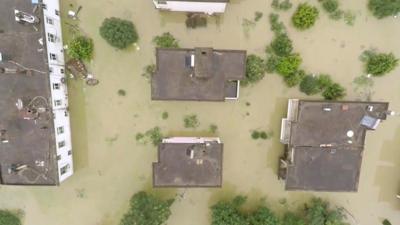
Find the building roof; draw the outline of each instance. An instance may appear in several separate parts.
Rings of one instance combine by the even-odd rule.
[[[156,63],[157,69],[155,73],[152,77],[152,100],[184,100],[207,101],[223,101],[230,96],[229,93],[235,92],[236,86],[231,82],[243,79],[245,77],[246,51],[236,50],[214,50],[210,48],[182,49],[168,49],[158,48],[156,52]]]
[[[8,74],[0,74],[0,122],[1,138],[4,142],[0,142],[0,184],[58,185],[58,170],[56,162],[54,130],[50,103],[50,84],[48,73],[46,47],[39,43],[44,41],[44,30],[42,10],[38,9],[35,13],[31,2],[26,0],[3,0],[0,9],[0,50],[3,59],[0,63],[0,67],[15,71]],[[27,105],[39,105],[46,110],[36,121],[30,120],[24,120],[16,105],[19,98]],[[35,25],[20,24],[15,21],[14,8],[37,16],[41,22]],[[29,68],[29,73],[23,72],[25,68]]]
[[[177,1],[192,2],[216,2],[221,3],[219,2],[223,3],[226,3],[230,1],[228,0],[166,0],[169,1]]]
[[[286,179],[286,189],[291,190],[337,191],[357,191],[366,131],[372,129],[362,124],[363,118],[367,116],[377,119],[378,121],[385,120],[388,107],[388,103],[382,102],[342,102],[293,100],[288,113],[290,134],[287,151],[288,165]]]
[[[158,162],[153,164],[153,183],[154,187],[220,187],[222,183],[222,169],[223,145],[218,138],[173,138],[169,139],[164,139],[163,143],[160,144],[158,150]]]

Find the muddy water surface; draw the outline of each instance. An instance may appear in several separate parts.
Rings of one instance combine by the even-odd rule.
[[[219,135],[225,143],[224,168],[224,183],[222,189],[183,189],[175,190],[181,195],[173,206],[168,225],[209,225],[209,206],[218,199],[238,193],[248,194],[252,203],[258,198],[265,197],[273,208],[279,211],[285,207],[296,208],[312,195],[307,192],[285,192],[283,184],[276,177],[277,160],[283,148],[279,141],[280,120],[285,113],[288,98],[305,98],[296,88],[288,89],[277,75],[267,75],[264,80],[252,87],[241,89],[240,101],[223,103],[151,102],[149,81],[141,76],[144,66],[155,61],[151,38],[168,30],[179,39],[181,47],[211,46],[224,49],[245,49],[250,53],[263,55],[265,46],[272,38],[267,18],[271,10],[267,0],[232,0],[225,14],[218,18],[211,18],[207,28],[189,30],[184,27],[185,14],[161,13],[155,10],[150,0],[122,0],[72,1],[62,0],[64,15],[71,3],[83,6],[80,16],[80,26],[84,33],[92,37],[95,43],[95,59],[89,65],[101,83],[93,88],[86,87],[79,81],[69,81],[74,149],[76,171],[74,176],[57,188],[0,187],[0,208],[20,208],[25,210],[25,225],[116,225],[128,205],[128,199],[134,192],[151,187],[151,163],[156,160],[156,150],[153,146],[136,144],[135,134],[156,126],[160,127],[166,135],[197,135],[206,133],[210,124],[217,124]],[[365,9],[366,1],[353,1],[343,1],[343,8],[353,10],[357,16],[354,27],[330,20],[322,13],[315,27],[308,31],[300,32],[294,30],[288,25],[291,12],[282,13],[282,17],[294,42],[295,48],[304,57],[303,65],[308,71],[330,73],[335,80],[347,88],[349,101],[359,98],[353,90],[353,79],[363,73],[358,57],[363,50],[373,47],[400,55],[400,19],[390,19],[376,21]],[[400,224],[400,201],[394,197],[400,189],[400,117],[393,117],[384,122],[377,131],[368,133],[358,193],[319,193],[315,194],[345,207],[352,215],[352,219],[362,225],[378,225],[383,218],[389,218],[393,224]],[[140,34],[139,50],[118,51],[110,47],[97,33],[103,18],[114,16],[134,21]],[[390,101],[392,109],[400,111],[400,68],[387,76],[374,80],[372,100]],[[265,141],[252,141],[249,134],[252,129],[262,129],[274,131],[273,139]],[[243,18],[253,19],[255,11],[262,11],[265,15],[246,35],[243,31],[242,22]],[[195,130],[184,129],[182,119],[186,114],[197,114],[201,126]],[[170,113],[167,121],[160,118],[163,111]],[[117,94],[118,89],[124,89],[127,94],[123,97]],[[282,199],[286,199],[287,207],[279,204]]]

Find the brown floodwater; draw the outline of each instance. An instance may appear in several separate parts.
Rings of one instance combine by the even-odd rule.
[[[127,210],[129,197],[137,191],[151,188],[151,163],[156,160],[156,147],[136,143],[134,135],[158,125],[166,135],[206,135],[210,124],[218,125],[218,133],[225,144],[224,158],[223,189],[187,189],[165,190],[164,195],[176,192],[179,197],[172,207],[172,214],[167,225],[208,225],[210,217],[209,206],[221,198],[228,198],[238,193],[249,195],[249,204],[256,203],[258,198],[265,198],[270,206],[278,211],[287,208],[294,209],[313,195],[322,197],[344,207],[351,214],[350,221],[363,225],[377,225],[386,217],[394,224],[400,224],[400,200],[394,197],[400,190],[400,117],[391,117],[380,126],[376,132],[368,132],[358,193],[331,193],[285,192],[283,183],[277,180],[276,170],[278,158],[284,147],[279,143],[280,121],[285,114],[287,98],[307,98],[295,88],[287,88],[277,75],[269,74],[255,86],[241,89],[240,101],[234,102],[217,103],[201,102],[150,102],[150,82],[141,75],[145,65],[155,62],[152,38],[168,30],[179,40],[182,47],[210,46],[223,49],[245,49],[250,53],[264,55],[264,49],[273,36],[269,29],[268,15],[271,11],[269,0],[232,0],[223,16],[210,18],[207,28],[187,29],[184,24],[186,14],[158,12],[150,0],[75,0],[63,0],[63,15],[70,8],[69,4],[82,5],[79,25],[83,32],[95,40],[95,57],[89,66],[101,83],[95,87],[87,87],[80,81],[69,80],[70,109],[72,122],[75,174],[59,187],[0,187],[0,208],[22,209],[25,213],[24,225],[117,225],[121,216]],[[391,18],[379,21],[372,17],[366,9],[366,1],[342,1],[342,8],[354,11],[357,16],[354,27],[331,20],[322,12],[319,20],[312,29],[302,32],[294,30],[289,24],[291,12],[280,13],[297,50],[304,59],[303,67],[308,71],[319,73],[330,73],[334,80],[346,87],[348,93],[346,100],[358,99],[359,95],[354,89],[353,79],[363,74],[359,56],[363,50],[373,48],[393,52],[400,58],[400,20]],[[110,47],[99,35],[98,30],[103,18],[114,16],[134,21],[140,35],[139,51],[132,47],[125,51],[118,51]],[[392,110],[400,111],[400,68],[386,76],[374,79],[372,100],[390,101]],[[252,129],[262,129],[274,132],[273,138],[266,141],[254,141],[249,137]],[[188,114],[197,114],[201,126],[195,130],[183,129],[183,117]],[[255,10],[263,12],[265,16],[245,33],[241,23],[244,18],[253,19]],[[69,37],[70,25],[64,25],[64,36]],[[167,121],[160,118],[163,111],[170,113]],[[126,90],[126,96],[120,96],[116,93],[120,89]]]

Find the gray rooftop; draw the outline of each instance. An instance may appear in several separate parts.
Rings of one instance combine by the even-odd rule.
[[[37,104],[50,107],[47,103],[50,98],[50,92],[46,53],[45,47],[38,42],[44,35],[44,27],[42,23],[34,26],[16,23],[14,16],[14,8],[32,14],[36,14],[42,21],[43,17],[40,10],[34,13],[33,5],[27,0],[2,0],[0,10],[0,51],[3,57],[0,67],[13,70],[18,69],[16,73],[0,73],[0,127],[2,139],[7,139],[8,143],[0,142],[0,184],[40,185],[58,185],[58,173],[55,159],[56,155],[53,122],[50,108],[35,121],[31,120],[25,120],[16,106],[18,98],[22,99],[25,104]],[[30,69],[30,73],[23,72],[25,67]],[[11,171],[17,167],[17,172]]]
[[[233,81],[242,80],[245,75],[246,51],[236,50],[214,50],[210,48],[182,49],[166,49],[158,48],[156,54],[156,63],[157,69],[155,73],[152,77],[152,100],[183,100],[206,101],[224,101],[226,97],[230,97],[232,93],[236,93],[236,87]],[[192,68],[192,55],[194,55],[194,64]]]
[[[158,150],[158,162],[153,164],[153,183],[154,187],[220,187],[222,183],[222,168],[223,148],[223,144],[215,142],[206,142],[204,143],[160,143]]]
[[[166,0],[169,1],[178,1],[193,2],[221,2],[225,3],[230,1],[228,0]]]
[[[357,191],[365,139],[366,131],[371,129],[361,124],[361,122],[366,115],[379,120],[385,120],[388,107],[388,103],[382,102],[340,102],[306,101],[300,100],[297,104],[293,104],[292,110],[293,114],[290,124],[290,139],[287,147],[286,158],[293,158],[287,169],[286,180],[286,189],[291,190],[339,191]]]

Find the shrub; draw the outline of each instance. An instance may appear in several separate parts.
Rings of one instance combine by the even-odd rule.
[[[167,118],[168,120],[169,114],[169,113],[165,111],[165,112],[162,113],[162,119],[166,120]]]
[[[304,70],[298,70],[293,73],[284,76],[284,81],[288,87],[293,87],[297,85],[302,81],[305,76],[306,75]]]
[[[345,89],[337,83],[334,83],[325,88],[322,94],[323,97],[327,100],[333,100],[342,99],[345,95]]]
[[[147,131],[146,131],[145,135],[149,140],[150,138],[151,143],[155,146],[157,146],[161,143],[163,138],[163,133],[162,135],[161,130],[159,127],[155,127],[151,129]]]
[[[157,36],[153,38],[153,42],[155,43],[157,47],[164,48],[179,48],[179,46],[178,42],[173,35],[168,32],[166,32],[161,35]]]
[[[286,32],[285,27],[283,23],[279,21],[279,15],[277,14],[272,13],[271,15],[270,13],[269,19],[271,26],[271,31],[272,31],[276,34],[274,35],[285,34]]]
[[[299,54],[295,54],[284,57],[282,57],[279,62],[279,63],[276,68],[278,73],[284,76],[291,74],[297,71],[302,61],[302,60]]]
[[[214,124],[211,124],[209,127],[209,129],[210,133],[215,134],[216,134],[218,130],[218,126]]]
[[[321,90],[319,84],[318,77],[317,77],[310,75],[306,75],[303,79],[300,84],[300,91],[306,94],[307,95],[313,95],[319,93]]]
[[[332,13],[339,9],[339,4],[338,0],[322,0],[322,3],[323,9],[329,13]]]
[[[117,92],[119,96],[126,96],[126,91],[122,89],[119,89],[118,92]]]
[[[399,61],[400,60],[396,58],[393,53],[379,53],[375,51],[369,50],[364,52],[362,56],[363,57],[362,59],[365,63],[365,69],[366,73],[371,74],[374,76],[382,76],[390,72],[395,69],[398,65]]]
[[[354,23],[356,19],[356,17],[355,13],[352,13],[354,12],[347,10],[349,11],[345,11],[343,14],[344,20],[346,23],[346,24],[351,26],[355,24]]]
[[[156,197],[151,195],[144,192],[138,192],[131,198],[130,203],[130,208],[128,212],[124,215],[120,222],[120,225],[160,225],[164,224],[171,214],[170,207],[175,199],[162,200]]]
[[[11,212],[6,210],[0,210],[0,224],[3,225],[20,225],[22,224],[20,218],[18,216]]]
[[[130,45],[138,41],[138,35],[135,27],[133,23],[129,21],[113,17],[109,18],[106,18],[103,22],[100,28],[100,34],[110,45],[119,49],[125,49]]]
[[[272,73],[276,71],[277,65],[278,65],[280,61],[280,57],[279,57],[275,55],[271,55],[267,58],[266,63],[266,67],[265,69],[267,73]]]
[[[309,204],[306,204],[304,211],[305,211],[305,217],[308,225],[322,225],[327,224],[342,225],[346,225],[348,224],[344,222],[345,217],[343,213],[343,210],[339,208],[331,209],[330,210],[329,203],[318,198],[313,198]]]
[[[382,221],[382,225],[392,225],[391,222],[387,219],[385,219]]]
[[[197,118],[197,115],[191,114],[193,115],[186,115],[184,118],[184,127],[187,128],[197,128],[199,125],[200,124]]]
[[[261,80],[265,75],[266,70],[266,66],[265,62],[261,57],[254,55],[250,55],[247,57],[246,64],[246,74],[245,79],[240,82],[244,86],[255,83]]]
[[[258,131],[252,131],[251,135],[252,139],[256,139],[255,140],[260,138],[260,132]]]
[[[84,36],[78,36],[70,41],[68,45],[68,49],[67,52],[70,57],[75,59],[84,60],[88,60],[92,59],[93,54],[93,50],[94,48],[92,39],[89,38]]]
[[[334,20],[338,20],[342,18],[343,18],[344,12],[341,10],[338,10],[334,11],[335,12],[329,14],[329,18],[333,19]]]
[[[313,26],[318,18],[319,14],[319,12],[317,8],[308,4],[309,3],[303,3],[298,6],[298,7],[296,11],[292,17],[292,22],[294,26],[300,30],[304,30],[308,29]]]
[[[286,212],[283,217],[281,224],[282,225],[306,225],[305,221],[304,220],[302,217],[291,212]]]
[[[324,89],[332,85],[333,82],[330,76],[331,75],[326,74],[322,74],[318,76],[318,84],[320,88],[320,89]]]
[[[390,16],[394,16],[400,13],[400,1],[398,0],[369,0],[368,5],[369,10],[371,11],[376,18],[381,19]]]
[[[272,8],[274,8],[276,10],[280,10],[285,11],[289,10],[292,6],[292,2],[291,4],[290,0],[283,0],[281,3],[280,0],[273,0],[271,4]]]
[[[257,22],[263,17],[263,13],[258,11],[256,11],[254,17],[254,21]]]
[[[247,218],[245,214],[241,213],[240,208],[245,202],[246,201],[246,197],[242,196],[236,196],[233,200],[229,201],[220,201],[211,207],[212,214],[211,217],[211,225],[249,225]]]
[[[286,56],[290,55],[293,49],[292,41],[290,39],[286,34],[280,34],[275,37],[275,39],[271,42],[270,46],[274,53],[279,56]]]

